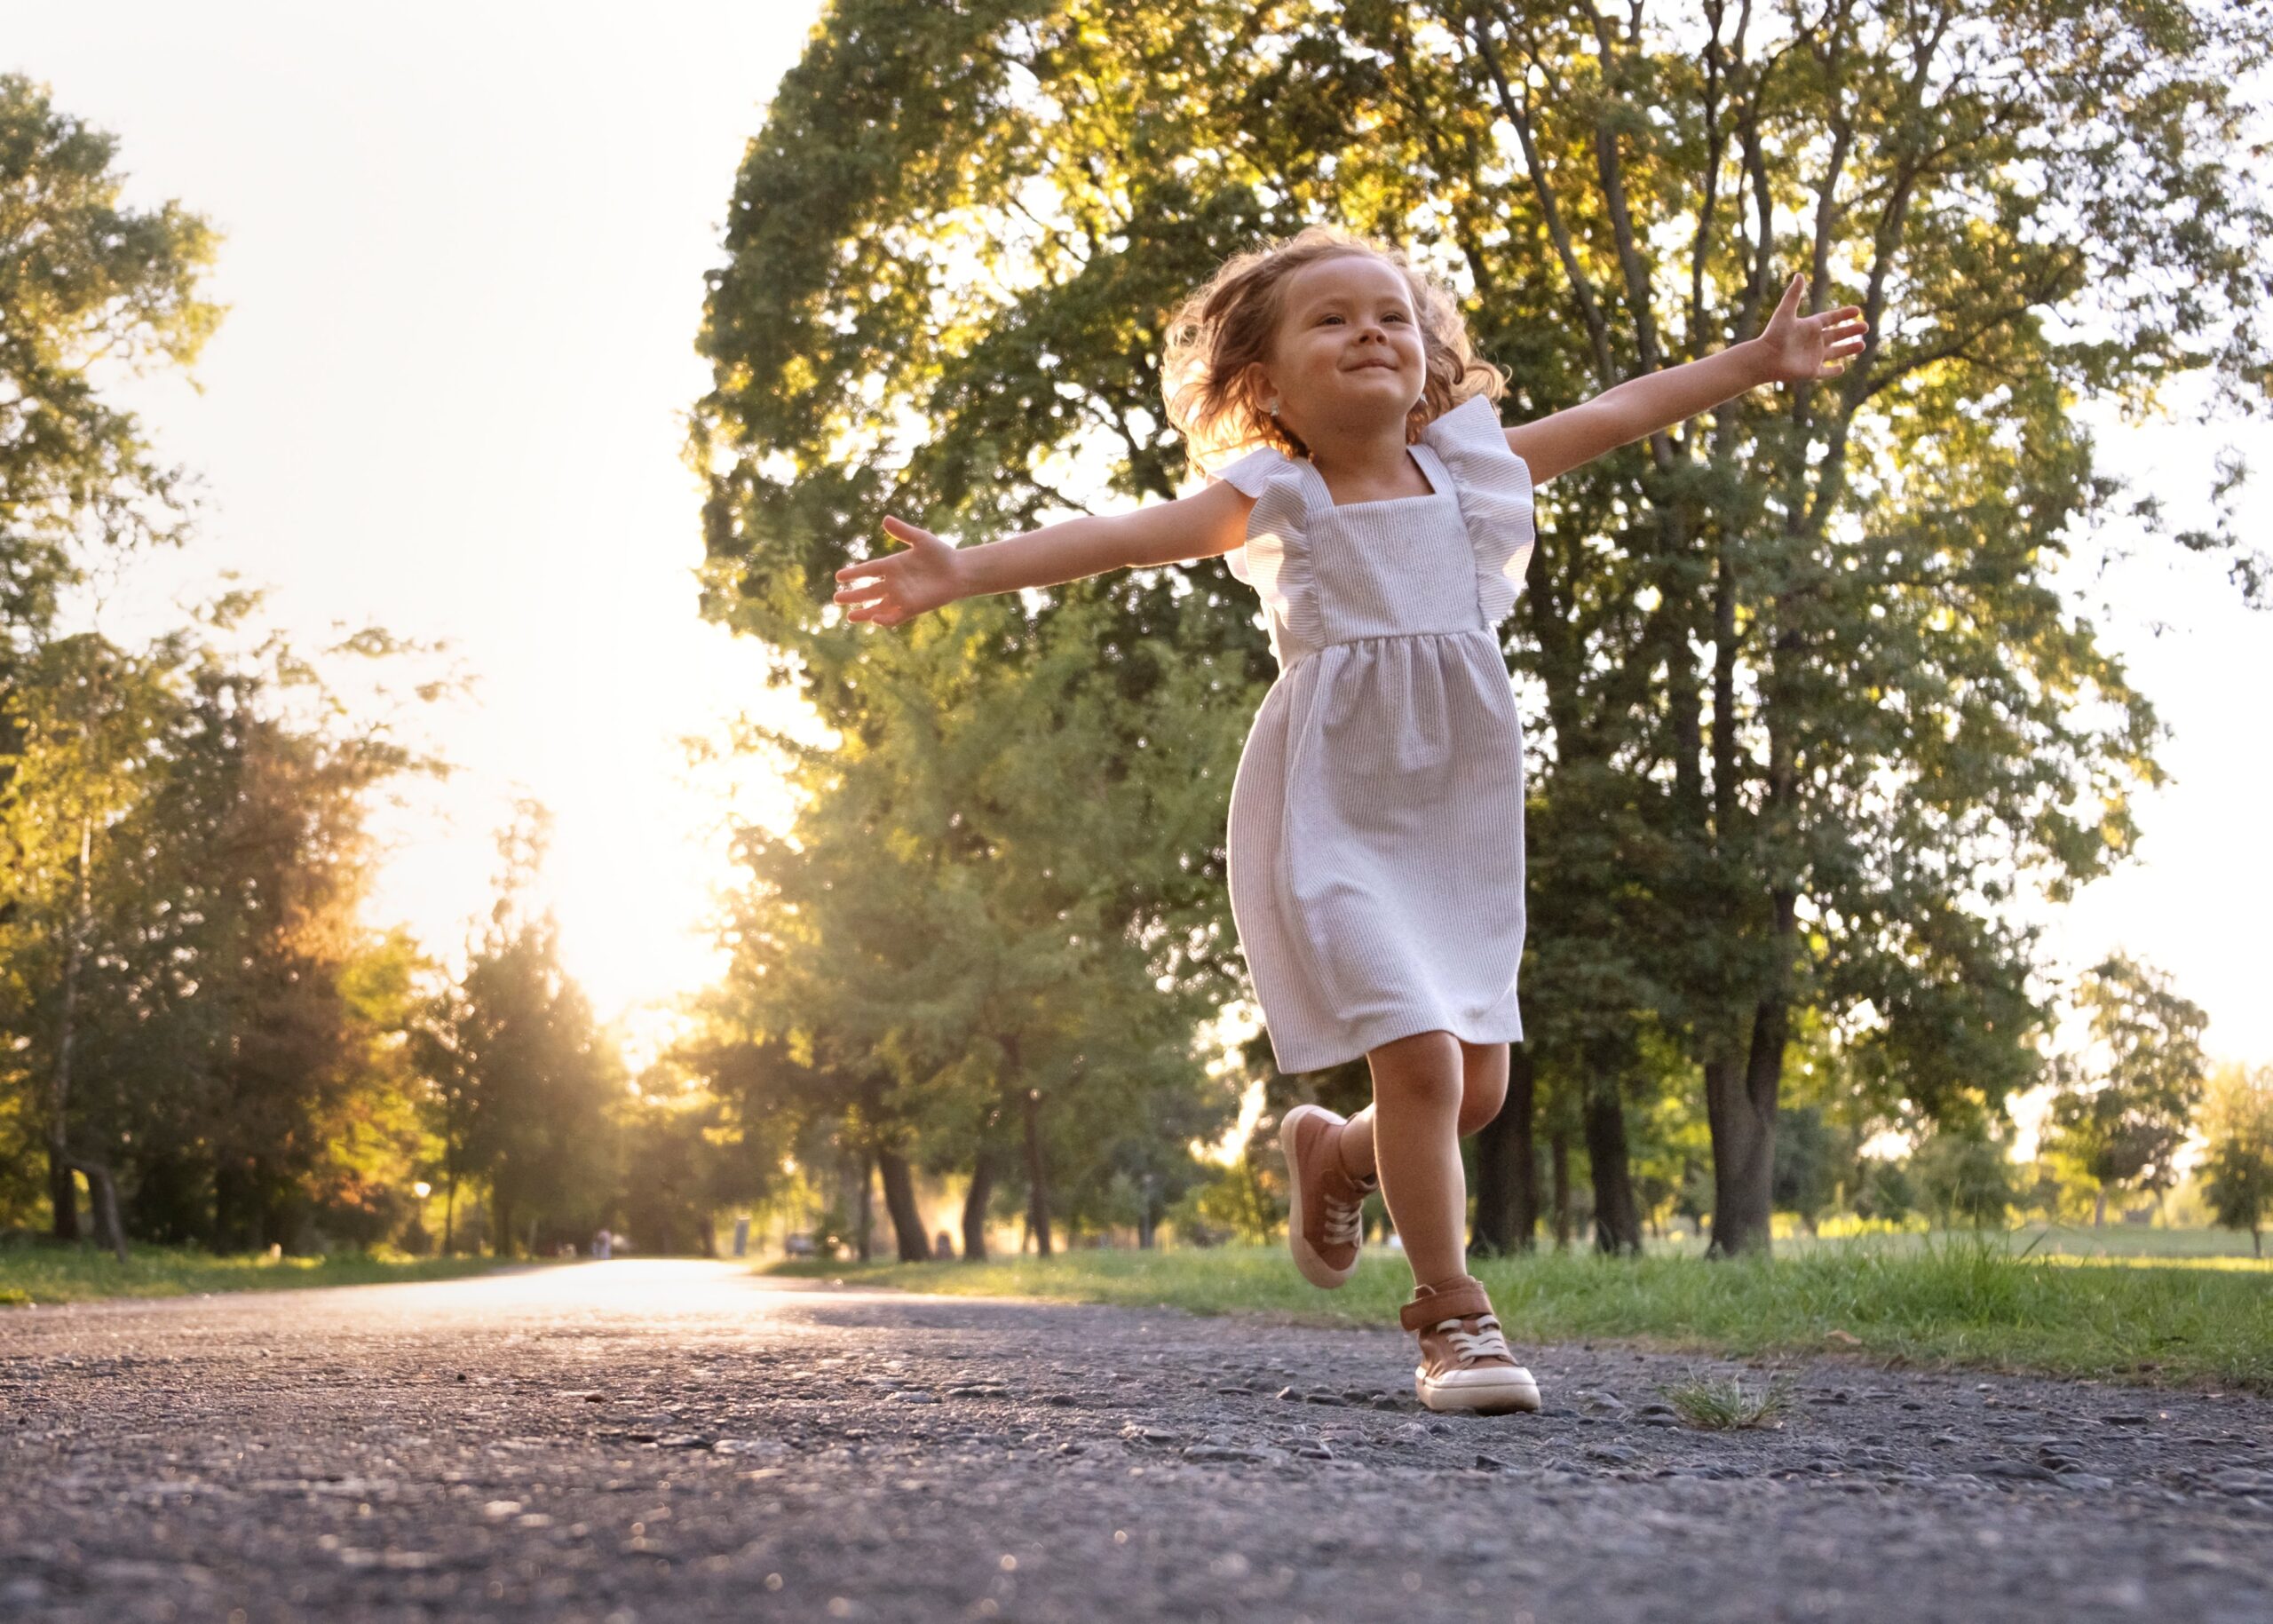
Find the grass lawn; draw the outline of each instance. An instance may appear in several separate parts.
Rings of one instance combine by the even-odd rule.
[[[2257,1259],[2245,1232],[2210,1228],[2160,1228],[2115,1224],[2095,1229],[2087,1224],[2050,1224],[2031,1221],[1992,1238],[1992,1244],[2008,1242],[2015,1252],[2103,1262],[2183,1264],[2214,1267],[2273,1267],[2273,1258]],[[1778,1239],[1774,1244],[1779,1252],[1804,1251],[1824,1247],[1842,1248],[1857,1244],[1857,1238],[1810,1238],[1802,1232]],[[1871,1243],[1899,1247],[1939,1243],[1945,1236],[1907,1232],[1872,1236]],[[1700,1256],[1706,1248],[1701,1240],[1685,1237],[1650,1248]]]
[[[1725,1354],[1852,1353],[1888,1365],[2036,1372],[2147,1383],[2273,1393],[2273,1270],[2250,1266],[2096,1267],[1993,1234],[1817,1243],[1768,1261],[1716,1262],[1667,1255],[1614,1261],[1580,1251],[1475,1263],[1512,1341],[1621,1340],[1660,1349]],[[1399,1256],[1370,1247],[1357,1273],[1340,1292],[1319,1292],[1301,1279],[1282,1248],[1079,1252],[983,1264],[864,1264],[810,1261],[763,1265],[779,1273],[856,1280],[931,1294],[1004,1295],[1264,1315],[1294,1324],[1391,1326],[1412,1279]]]
[[[107,1249],[39,1243],[0,1242],[0,1308],[120,1297],[141,1297],[453,1279],[486,1272],[498,1265],[497,1260],[481,1257],[397,1259],[345,1255],[326,1258],[268,1258],[260,1255],[217,1256],[185,1248],[133,1246],[123,1266]]]

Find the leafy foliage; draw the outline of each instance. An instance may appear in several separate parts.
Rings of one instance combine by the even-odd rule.
[[[1530,713],[1532,949],[1524,969],[1542,1108],[1598,1113],[1702,1080],[1714,1147],[1715,1243],[1765,1247],[1786,1050],[1812,1020],[1851,1058],[1843,1075],[1881,1118],[1970,1130],[2037,1076],[2037,943],[2008,905],[2025,887],[2061,898],[2132,851],[2132,794],[2159,780],[2155,716],[2054,581],[2070,556],[2139,536],[2230,555],[2246,592],[2265,576],[2230,525],[2178,534],[2155,498],[2111,479],[2073,407],[2087,397],[2147,412],[2173,379],[2206,374],[2228,404],[2262,405],[2265,208],[2232,84],[2273,41],[2261,8],[2095,0],[1553,10],[1490,1],[1137,4],[991,0],[945,8],[843,0],[828,11],[743,164],[701,338],[715,382],[696,409],[689,455],[709,484],[707,613],[783,651],[778,671],[864,747],[906,722],[869,685],[877,639],[827,606],[834,569],[872,551],[884,509],[984,540],[1053,515],[1171,494],[1178,454],[1158,408],[1161,315],[1232,251],[1319,218],[1406,241],[1462,290],[1481,351],[1511,368],[1510,406],[1532,416],[1752,334],[1788,271],[1807,270],[1817,302],[1862,305],[1873,342],[1837,382],[1747,397],[1554,482],[1509,654]],[[1246,598],[1214,564],[1127,572],[1025,596],[990,633],[986,659],[1033,661],[1051,618],[1093,607],[1099,674],[1132,702],[1161,679],[1144,639],[1243,661],[1250,683],[1271,675]],[[1220,842],[1209,838],[1192,869],[1220,887]],[[1227,681],[1216,702],[1244,717],[1250,686]]]
[[[2262,1227],[2269,1214],[2273,1214],[2273,1068],[2228,1066],[2214,1077],[2204,1123],[2206,1147],[2202,1168],[2207,1194],[2219,1225],[2249,1231],[2254,1250],[2261,1256]]]
[[[1031,664],[994,657],[1008,609],[981,599],[942,612],[864,661],[859,681],[883,721],[826,749],[767,733],[804,802],[795,827],[782,835],[745,830],[739,848],[750,877],[732,916],[733,969],[710,999],[711,1029],[690,1057],[751,1122],[772,1118],[790,1134],[817,1120],[841,1121],[852,1144],[942,1168],[1020,1165],[1035,1215],[1150,1226],[1189,1181],[1188,1141],[1216,1131],[1231,1102],[1208,1085],[1194,1034],[1224,994],[1187,860],[1219,818],[1238,741],[1207,691],[1219,678],[1205,661],[1147,648],[1163,676],[1145,699],[1131,702],[1091,679],[1097,610],[1073,610],[1045,628]]]
[[[192,362],[221,314],[198,289],[216,242],[208,223],[171,202],[147,211],[122,207],[115,139],[55,108],[45,88],[17,74],[0,75],[0,661],[20,660],[55,622],[60,593],[81,576],[92,551],[178,538],[184,519],[181,474],[157,463],[134,416],[103,397],[98,369],[120,372]]]
[[[2054,1068],[2059,1089],[2050,1114],[2055,1148],[2105,1191],[2132,1188],[2163,1193],[2176,1181],[2176,1161],[2207,1079],[2200,1038],[2208,1022],[2206,1011],[2175,994],[2161,973],[2119,953],[2087,972],[2078,990],[2078,1004],[2087,1023],[2089,1041],[2079,1052],[2062,1057]]]

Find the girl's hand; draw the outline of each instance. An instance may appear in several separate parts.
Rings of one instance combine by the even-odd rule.
[[[962,596],[959,557],[956,548],[928,531],[887,514],[883,521],[889,534],[907,543],[907,551],[840,568],[835,576],[842,584],[834,595],[833,601],[847,606],[845,620],[891,627]]]
[[[1808,281],[1803,274],[1794,274],[1764,329],[1756,340],[1770,382],[1798,382],[1840,376],[1848,362],[1863,350],[1868,331],[1859,306],[1850,305],[1803,317],[1797,311]]]

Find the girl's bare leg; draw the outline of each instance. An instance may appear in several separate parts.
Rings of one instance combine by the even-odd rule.
[[[1509,1054],[1507,1043],[1478,1045],[1460,1042],[1463,1081],[1457,1129],[1461,1137],[1477,1132],[1494,1120],[1504,1104],[1509,1081]],[[1362,1179],[1378,1172],[1374,1144],[1375,1106],[1369,1105],[1347,1121],[1339,1147],[1344,1170]]]
[[[1342,1132],[1339,1148],[1345,1168],[1359,1178],[1378,1171],[1384,1196],[1417,1283],[1430,1285],[1465,1275],[1466,1186],[1458,1139],[1495,1115],[1507,1088],[1507,1046],[1468,1046],[1441,1030],[1414,1034],[1375,1048],[1367,1056],[1374,1083],[1375,1102],[1351,1118]]]

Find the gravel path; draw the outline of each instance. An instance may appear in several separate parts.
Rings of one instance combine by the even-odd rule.
[[[2182,1620],[2230,1624],[2273,1619],[2273,1402],[2044,1381],[1909,1375],[1836,1362],[1791,1366],[1794,1406],[1780,1431],[1697,1432],[1655,1408],[1662,1383],[1738,1367],[1569,1344],[1528,1351],[1548,1405],[1540,1416],[1439,1420],[1412,1403],[1407,1343],[1393,1332],[1295,1331],[1176,1313],[912,1296],[763,1280],[726,1264],[622,1260],[440,1284],[0,1311],[0,1617],[92,1621],[482,1619],[673,1624],[733,1619],[1479,1619],[1553,1621]]]

